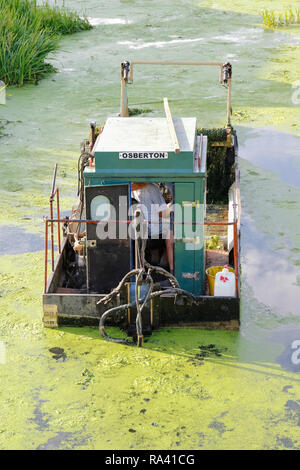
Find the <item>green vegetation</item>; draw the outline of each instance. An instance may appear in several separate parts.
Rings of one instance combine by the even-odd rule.
[[[129,108],[128,111],[130,117],[132,116],[141,115],[139,114],[144,114],[152,112],[152,110],[148,108]]]
[[[233,181],[233,174],[234,152],[232,147],[226,147],[227,133],[225,128],[213,128],[209,129],[205,128],[197,128],[197,135],[203,134],[203,135],[207,136],[208,143],[207,150],[207,204],[222,204],[228,202],[228,190]]]
[[[205,249],[212,250],[217,250],[222,248],[222,249],[224,248],[223,243],[221,247],[220,241],[220,237],[217,235],[211,235],[209,239],[205,241]]]
[[[287,26],[293,24],[300,24],[300,9],[296,8],[295,9],[291,8],[286,9],[282,11],[278,12],[271,10],[266,9],[262,11],[262,14],[264,25],[270,28],[275,28],[283,26]]]
[[[227,133],[225,128],[198,128],[197,131],[197,135],[203,134],[203,135],[207,136],[208,141],[208,145],[216,142],[226,142],[227,137]]]
[[[0,0],[0,80],[2,80],[8,85],[15,84],[20,86],[27,82],[36,82],[48,73],[55,70],[53,66],[45,61],[48,54],[55,51],[58,47],[58,43],[60,35],[72,33],[92,28],[86,18],[81,19],[78,14],[58,7],[52,7],[46,1],[40,6],[36,6],[36,0]]]

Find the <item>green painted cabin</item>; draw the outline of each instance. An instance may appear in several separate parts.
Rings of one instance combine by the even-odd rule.
[[[204,224],[206,197],[206,170],[207,136],[197,136],[197,125],[196,118],[173,118],[180,151],[176,153],[166,118],[146,117],[111,117],[107,121],[102,132],[98,137],[93,148],[95,165],[84,169],[85,195],[85,203],[87,218],[91,218],[97,208],[97,200],[102,204],[104,199],[94,199],[101,195],[105,195],[111,203],[116,205],[116,195],[127,195],[129,207],[131,202],[130,185],[133,182],[171,183],[175,206],[174,217],[174,273],[182,288],[196,295],[204,295],[205,265],[204,242]],[[105,285],[105,291],[113,288],[126,272],[134,266],[133,252],[132,246],[121,239],[109,242],[97,239],[96,246],[88,242],[95,238],[95,228],[87,227],[88,250],[93,251],[87,262],[88,280],[93,274],[92,260],[97,258],[96,250],[101,250],[101,243],[105,245],[106,260],[103,258],[104,252],[98,257],[110,272],[109,285]],[[116,207],[117,212],[121,209]]]

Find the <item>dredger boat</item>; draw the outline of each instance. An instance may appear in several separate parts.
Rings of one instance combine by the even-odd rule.
[[[237,136],[231,124],[231,92],[232,68],[230,63],[144,62],[126,62],[121,63],[121,109],[119,117],[109,117],[102,128],[91,122],[90,140],[84,141],[78,163],[78,201],[68,217],[60,218],[59,190],[56,186],[57,164],[55,168],[50,199],[50,218],[45,218],[45,283],[43,299],[43,319],[45,327],[56,327],[67,324],[88,325],[99,324],[101,335],[113,341],[142,345],[144,336],[165,325],[214,327],[235,329],[239,327],[239,225],[240,217],[239,174],[237,162]],[[199,66],[216,67],[219,71],[219,81],[227,90],[227,120],[225,128],[215,129],[199,128],[195,117],[172,118],[167,98],[163,99],[165,115],[161,117],[131,116],[127,95],[127,85],[133,82],[133,67],[141,64],[148,66]],[[151,220],[146,218],[134,196],[133,188],[149,185],[155,186],[170,209],[167,223],[160,212],[158,224],[169,224],[169,233],[172,238],[173,270],[166,256],[166,242],[161,231],[154,238],[149,235]],[[214,276],[226,266],[230,267],[223,272],[233,272],[233,289],[214,296]],[[106,325],[117,325],[127,332],[128,338],[111,338],[105,329]],[[224,284],[229,278],[221,275]],[[53,214],[56,202],[57,215]]]

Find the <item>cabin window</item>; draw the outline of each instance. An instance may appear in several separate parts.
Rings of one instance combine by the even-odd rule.
[[[109,219],[111,215],[111,203],[108,197],[107,197],[103,195],[97,195],[92,199],[91,204],[91,219],[94,220],[109,220]]]

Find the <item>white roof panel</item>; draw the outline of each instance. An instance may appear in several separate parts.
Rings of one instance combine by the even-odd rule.
[[[166,118],[136,117],[112,117],[107,119],[103,132],[96,141],[94,149],[95,152],[148,151],[163,151],[170,152],[174,151],[174,145],[172,141]],[[196,128],[196,118],[174,118],[173,120],[181,152],[194,152]]]

